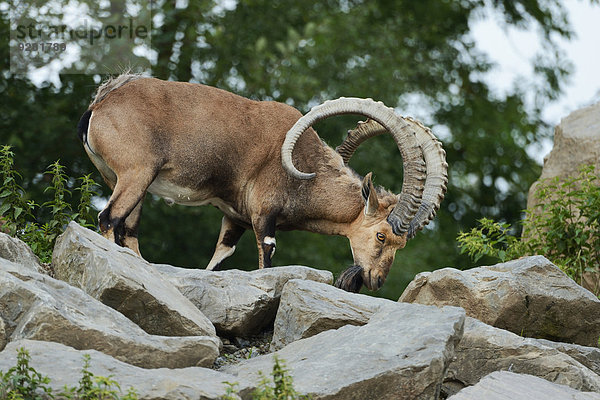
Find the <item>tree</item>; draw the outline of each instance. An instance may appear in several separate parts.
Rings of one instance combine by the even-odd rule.
[[[535,59],[535,80],[521,84],[505,95],[494,94],[482,77],[492,67],[487,57],[476,50],[468,22],[480,15],[487,3],[482,0],[413,1],[403,0],[298,2],[290,0],[242,0],[231,2],[205,0],[189,2],[158,2],[154,8],[152,46],[157,55],[151,73],[158,78],[207,83],[254,99],[284,101],[306,112],[312,105],[341,96],[373,97],[402,112],[418,103],[424,122],[442,134],[451,173],[448,193],[433,227],[416,236],[400,254],[381,294],[395,299],[415,272],[446,266],[471,266],[470,261],[458,255],[454,239],[458,231],[474,224],[483,215],[510,222],[518,220],[525,205],[527,189],[541,170],[524,148],[550,133],[549,127],[541,118],[541,106],[557,97],[569,69],[556,44],[556,37],[570,38],[571,33],[563,5],[557,0],[496,0],[490,3],[509,26],[538,26],[545,51]],[[24,186],[39,186],[39,172],[57,158],[78,174],[94,171],[76,138],[75,125],[100,77],[95,76],[61,75],[62,87],[32,85],[30,81],[8,73],[6,46],[2,46],[2,73],[0,77],[2,143],[14,144],[18,167],[22,167],[28,180]],[[148,195],[140,227],[142,252],[149,260],[202,268],[210,259],[219,230],[220,212],[209,208],[169,208]],[[278,233],[279,249],[274,264],[300,263],[340,271],[353,262],[345,239],[324,237],[302,232]],[[382,136],[362,146],[350,163],[362,175],[372,170],[378,183],[396,192],[401,191],[401,160],[392,141]],[[339,117],[317,124],[317,132],[335,147],[358,119],[350,117]],[[225,265],[252,268],[257,264],[253,235],[245,235],[233,257]],[[8,38],[8,14],[2,11],[0,38]]]

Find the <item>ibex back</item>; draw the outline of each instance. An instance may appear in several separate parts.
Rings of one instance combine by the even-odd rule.
[[[99,226],[104,236],[140,254],[136,232],[146,191],[159,196],[171,203],[193,206],[211,204],[225,213],[214,255],[206,268],[213,269],[234,252],[236,244],[246,229],[254,230],[259,254],[259,268],[270,267],[276,245],[275,230],[298,230],[349,237],[355,265],[337,281],[345,290],[358,290],[363,284],[375,291],[384,283],[397,251],[405,246],[405,242],[433,218],[444,195],[447,180],[444,150],[429,130],[417,122],[397,116],[392,110],[369,99],[337,99],[316,107],[304,116],[294,108],[283,103],[253,101],[219,89],[198,84],[165,81],[133,75],[122,75],[101,85],[94,100],[79,122],[78,131],[87,153],[113,192],[106,206],[99,214]],[[403,193],[395,195],[373,185],[370,173],[363,179],[347,166],[348,160],[361,141],[389,131],[398,144],[404,163]],[[371,119],[360,124],[336,150],[327,146],[310,126],[316,121],[329,116],[349,113],[362,114]]]

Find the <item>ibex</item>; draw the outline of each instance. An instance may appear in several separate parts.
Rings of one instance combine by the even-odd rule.
[[[92,103],[79,122],[78,131],[86,152],[113,192],[106,206],[99,214],[99,227],[105,237],[140,254],[136,232],[146,191],[164,198],[166,202],[192,206],[211,204],[220,209],[224,215],[216,248],[207,268],[214,269],[235,251],[236,244],[246,229],[254,230],[259,254],[259,268],[270,267],[276,244],[275,230],[303,230],[331,235],[342,235],[349,239],[355,265],[338,278],[338,287],[357,292],[364,283],[371,290],[378,290],[384,283],[397,251],[435,216],[446,189],[447,167],[444,150],[430,131],[415,120],[399,117],[392,109],[370,99],[340,98],[315,107],[305,115],[289,105],[267,101],[255,101],[215,88],[199,84],[165,81],[133,75],[121,75],[100,86]],[[402,193],[396,195],[373,185],[370,172],[363,179],[346,165],[359,144],[368,138],[385,132],[391,133],[402,155],[404,171]],[[370,118],[358,126],[336,150],[328,147],[311,127],[316,121],[335,115],[353,113]]]

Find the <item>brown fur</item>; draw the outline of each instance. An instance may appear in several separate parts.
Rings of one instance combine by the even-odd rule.
[[[299,111],[282,103],[253,101],[219,89],[198,84],[165,81],[135,76],[114,79],[102,86],[90,108],[92,112],[88,129],[86,151],[113,191],[108,205],[100,214],[100,227],[105,236],[137,251],[137,227],[144,194],[149,191],[179,204],[196,205],[208,201],[221,209],[226,216],[211,265],[218,265],[235,243],[220,243],[238,227],[254,229],[259,250],[259,267],[270,266],[270,257],[275,247],[265,247],[264,239],[277,229],[287,230],[296,229],[349,237],[356,263],[362,267],[365,284],[372,289],[378,289],[387,275],[397,249],[404,247],[407,238],[395,236],[386,220],[397,201],[396,195],[383,191],[378,196],[373,188],[370,195],[379,197],[376,213],[365,215],[361,188],[366,184],[372,186],[370,177],[363,183],[334,150],[324,144],[312,128],[301,137],[294,152],[294,164],[305,172],[316,172],[316,178],[310,181],[298,180],[287,175],[281,164],[281,149],[286,133],[301,116]],[[376,232],[386,234],[386,244],[377,243]],[[266,258],[263,253],[265,248],[271,253]],[[236,242],[241,234],[235,233]]]

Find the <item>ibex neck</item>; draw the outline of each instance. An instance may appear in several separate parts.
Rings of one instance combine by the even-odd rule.
[[[343,175],[335,178],[335,182],[332,182],[317,178],[312,194],[310,204],[306,211],[306,218],[305,229],[309,231],[322,234],[347,236],[352,224],[363,211],[364,205],[361,193],[361,181],[357,176]]]

